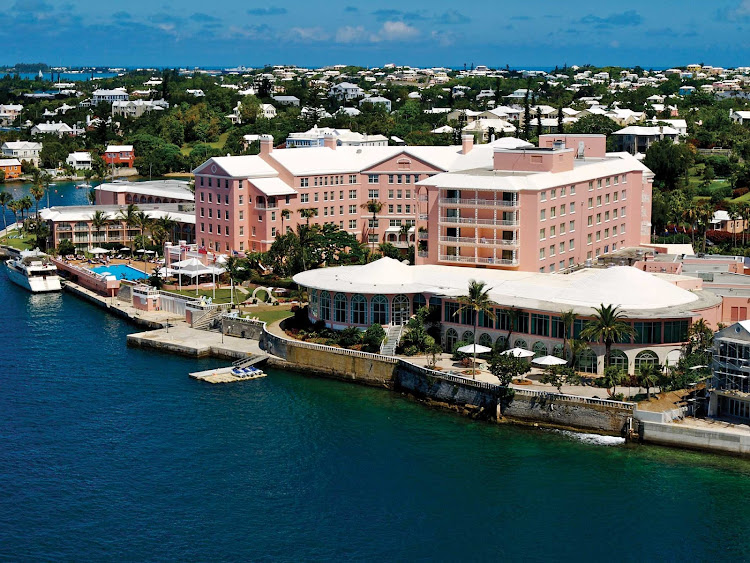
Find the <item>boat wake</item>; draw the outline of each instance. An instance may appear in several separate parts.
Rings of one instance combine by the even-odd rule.
[[[566,430],[554,430],[552,431],[558,433],[568,438],[587,444],[599,446],[617,446],[625,444],[625,439],[621,437],[599,435],[597,434],[580,433]]]

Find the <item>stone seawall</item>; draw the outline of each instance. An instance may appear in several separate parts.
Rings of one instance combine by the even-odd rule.
[[[639,422],[639,435],[644,443],[698,450],[703,451],[710,451],[745,456],[750,456],[750,435],[737,432],[698,428],[679,424],[643,421]]]
[[[162,323],[157,322],[134,316],[112,304],[109,301],[113,298],[106,298],[98,295],[70,281],[66,280],[61,284],[64,290],[97,306],[107,310],[113,314],[134,324],[143,327],[151,329],[159,329],[163,327]]]
[[[588,431],[617,436],[626,435],[630,428],[633,411],[633,404],[590,399],[553,393],[543,393],[517,389],[513,400],[501,410],[498,401],[498,386],[449,376],[430,375],[429,370],[401,361],[398,368],[394,387],[434,404],[490,420],[500,420],[504,418],[511,420]]]

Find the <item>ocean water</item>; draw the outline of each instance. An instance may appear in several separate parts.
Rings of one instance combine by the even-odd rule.
[[[59,206],[88,205],[87,195],[89,190],[85,189],[77,189],[75,185],[85,183],[84,178],[79,181],[73,182],[54,182],[49,188],[49,207]],[[30,190],[33,185],[29,183],[11,182],[0,184],[0,192],[4,191],[10,193],[14,199],[20,199],[25,196],[30,195]],[[5,220],[8,224],[12,224],[14,220],[14,216],[12,212],[6,208],[5,213]],[[47,193],[39,202],[39,206],[40,210],[48,206]],[[1,218],[0,220],[0,230],[4,225]],[[35,208],[34,206],[29,212],[33,215]],[[32,201],[35,205],[35,201],[32,196]],[[2,209],[0,209],[0,214],[2,214]]]
[[[125,335],[135,328],[67,294],[31,296],[0,275],[0,339],[0,561],[84,560],[181,561],[482,560],[576,561],[598,559],[617,561],[739,561],[750,553],[750,463],[732,458],[633,445],[619,445],[577,434],[478,422],[427,407],[394,393],[277,371],[260,380],[216,387],[189,379],[188,372],[224,364],[214,360],[195,360],[125,347]]]

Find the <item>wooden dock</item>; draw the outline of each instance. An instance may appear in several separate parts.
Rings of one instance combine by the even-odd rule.
[[[235,363],[231,366],[190,373],[191,378],[213,384],[225,383],[229,383],[252,380],[266,377],[266,373],[262,371],[252,374],[237,375],[234,370],[238,368],[244,368],[256,365],[265,362],[269,357],[265,355],[257,355],[252,357],[243,359]]]

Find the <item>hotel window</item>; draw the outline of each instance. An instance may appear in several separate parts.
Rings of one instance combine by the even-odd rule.
[[[588,245],[592,244],[592,236],[593,235],[589,234],[587,236],[587,243]]]
[[[394,206],[393,204],[389,204],[388,207],[388,212],[389,214],[393,214],[394,212]]]
[[[244,228],[245,227],[241,226],[239,228],[239,235],[242,236],[244,235]]]
[[[626,208],[622,206],[620,214],[621,217],[625,217],[626,213]]]
[[[541,273],[545,273],[545,267],[543,266],[539,268],[539,272]]]
[[[410,184],[411,182],[411,175],[407,174],[405,176],[405,182],[406,184]]]
[[[593,191],[593,181],[590,181],[589,184],[589,191]]]
[[[540,220],[542,221],[546,220],[546,210],[544,209],[543,208],[540,212]]]
[[[204,209],[202,206],[200,209],[200,217],[204,217]]]
[[[550,273],[555,271],[555,264],[553,263],[552,262],[549,266]]]
[[[570,221],[569,224],[569,231],[571,232],[575,231],[575,221]]]
[[[626,224],[621,224],[620,226],[620,230],[621,234],[624,234],[626,230]]]
[[[601,196],[597,196],[597,206],[601,206],[602,204],[602,200]]]
[[[587,259],[592,259],[592,255],[593,255],[591,251],[588,251],[587,254]]]
[[[563,197],[566,195],[566,187],[562,187],[560,190],[560,196]]]
[[[309,179],[307,178],[301,178],[300,183],[300,187],[308,187],[309,185]]]
[[[550,209],[550,218],[555,218],[556,216],[556,209],[557,208],[553,207],[551,208]]]
[[[395,211],[399,214],[403,213],[402,212],[402,205],[398,204],[400,205],[397,205],[397,211]]]
[[[209,223],[209,233],[213,234],[213,224]]]
[[[205,232],[205,225],[202,221],[201,223],[201,227],[200,228],[201,232]]]
[[[412,199],[412,191],[410,190],[405,190],[405,198],[408,199]]]
[[[596,231],[596,240],[598,243],[601,239],[601,231]]]
[[[555,226],[551,226],[550,229],[550,238],[555,237],[556,235],[556,230]]]
[[[571,267],[574,265],[574,258],[572,257],[568,259],[568,266]]]
[[[545,249],[543,248],[541,248],[539,252],[539,259],[541,260],[545,259]]]
[[[349,199],[357,199],[357,191],[355,190],[349,190]]]
[[[610,220],[610,213],[611,212],[607,211],[605,213],[605,222]]]
[[[397,190],[396,193],[396,199],[402,199],[403,191],[401,190]]]
[[[319,184],[319,177],[315,177],[314,180],[314,186],[318,186]]]
[[[542,336],[549,336],[549,332],[550,316],[544,315],[533,313],[535,314],[531,314],[531,334]]]
[[[601,213],[597,213],[596,216],[596,223],[599,224],[601,223]]]
[[[204,194],[205,196],[205,193],[201,191],[200,194],[200,201],[203,202],[205,201]]]
[[[344,199],[344,191],[342,190],[340,191],[339,192],[339,199],[342,200]]]
[[[369,174],[368,177],[368,183],[371,184],[377,184],[379,181],[379,175],[377,174]]]
[[[350,175],[349,176],[349,184],[355,184],[357,180],[357,176],[353,174],[352,174]]]
[[[243,196],[241,195],[239,195],[238,199],[238,203],[239,205],[243,205]]]
[[[564,234],[565,232],[565,226],[566,228],[565,222],[564,222],[560,224],[559,231],[560,234]]]
[[[588,198],[588,208],[591,209],[593,208],[593,198]]]
[[[319,194],[320,193],[316,192],[314,194],[314,202],[318,202],[319,200]]]
[[[258,222],[263,222],[263,216],[262,214],[258,214]]]
[[[542,228],[541,230],[540,228],[539,240],[545,240],[546,238],[546,229]]]
[[[227,209],[225,212],[225,220],[229,221],[229,213]]]
[[[241,241],[239,244],[239,249],[240,251],[244,251],[244,242]]]
[[[256,228],[254,225],[252,228],[252,236],[255,237],[256,235]]]
[[[618,216],[618,209],[614,208],[616,209],[613,209],[612,214],[613,218],[617,218]]]
[[[571,185],[570,188],[570,195],[575,195],[576,193],[576,187],[575,185]]]
[[[569,250],[573,250],[574,248],[574,239],[570,239],[569,241],[569,245],[568,246]]]
[[[204,186],[204,178],[202,175],[200,178],[200,186]]]
[[[419,181],[420,175],[418,174],[412,174],[414,183],[417,183]]]
[[[405,213],[409,214],[410,212],[411,214],[411,206],[412,205],[409,204],[405,205]]]
[[[597,187],[599,190],[602,186],[602,181],[603,180],[599,179],[597,181]]]
[[[550,192],[550,199],[556,199],[556,189],[551,189]]]
[[[613,201],[616,202],[618,201],[618,197],[619,195],[617,191],[616,190],[613,194]]]
[[[388,192],[388,199],[394,199],[394,191],[393,189],[389,189]]]
[[[610,202],[610,196],[611,195],[607,194],[605,196],[605,204],[609,204]]]
[[[209,218],[213,218],[213,211],[210,207],[208,210],[208,216]]]
[[[613,236],[616,236],[618,231],[618,227],[616,225],[612,227],[612,230]]]
[[[399,184],[402,184],[402,175],[400,174],[398,174],[396,180],[398,181],[395,183]]]
[[[566,214],[566,205],[564,204],[563,203],[560,207],[560,215],[562,216]]]
[[[542,202],[545,202],[546,200],[546,191],[542,191],[541,193],[540,191],[540,198]]]
[[[627,177],[624,173],[621,177],[621,181],[623,184],[627,183]]]
[[[323,212],[324,216],[328,216],[328,207],[323,207]]]
[[[605,183],[606,187],[609,187],[610,185],[610,178],[608,178],[610,177],[606,178]]]
[[[323,200],[326,201],[328,200],[328,193],[329,192],[325,191],[323,193]]]
[[[394,176],[393,174],[389,174],[388,177],[388,182],[389,184],[393,184],[394,182]]]
[[[589,227],[593,225],[593,216],[589,215],[591,216],[588,216],[588,221],[587,226],[589,226]]]
[[[339,214],[342,215],[344,214],[344,206],[339,206]]]
[[[208,187],[212,187],[212,179],[210,176],[208,179]]]
[[[369,228],[378,228],[379,226],[379,221],[378,219],[372,220],[374,219],[368,219],[368,224]]]
[[[309,194],[301,194],[300,198],[300,202],[303,203],[308,203],[309,201]]]
[[[357,209],[356,205],[349,205],[349,211],[348,209],[349,214],[355,214]]]
[[[273,238],[275,238],[277,233],[276,227],[272,227],[271,232],[272,239]]]
[[[368,199],[373,200],[375,200],[379,198],[379,190],[375,189],[372,189],[368,190]]]
[[[551,245],[549,248],[549,255],[550,257],[555,256],[555,245]]]
[[[606,228],[604,232],[604,239],[609,238],[609,228]]]
[[[225,205],[228,205],[229,203],[229,195],[227,194],[225,194]]]
[[[211,203],[213,202],[212,194],[210,191],[208,194],[208,202]]]
[[[627,196],[626,190],[622,190],[621,193],[621,199],[624,200],[628,197]]]
[[[276,219],[276,213],[274,210],[271,214],[271,221],[275,221]]]
[[[354,220],[349,220],[349,228],[352,229],[356,229],[357,227],[357,223],[356,219],[352,219]]]
[[[229,189],[229,182],[226,178],[225,181],[225,189]]]

